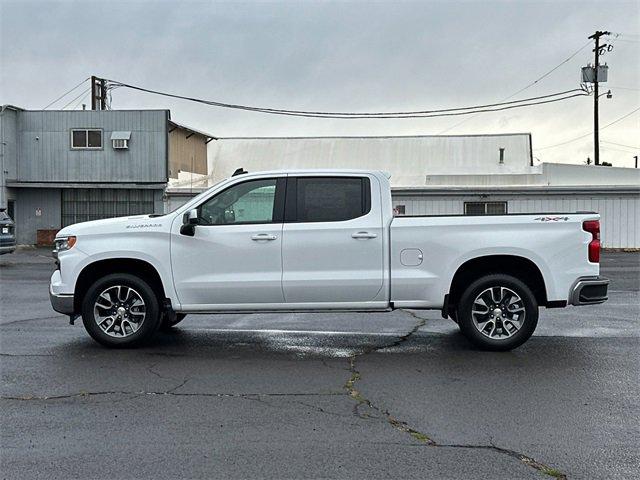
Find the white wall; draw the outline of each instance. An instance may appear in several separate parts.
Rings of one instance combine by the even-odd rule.
[[[405,205],[407,215],[447,215],[464,213],[464,202],[473,201],[507,201],[509,213],[534,213],[592,211],[598,212],[601,216],[601,234],[603,246],[607,248],[640,248],[640,196],[632,194],[607,194],[545,195],[516,194],[512,195],[441,195],[394,195],[393,205]]]
[[[531,167],[530,134],[501,134],[496,135],[436,136],[374,137],[246,138],[222,138],[208,143],[208,164],[210,183],[229,177],[236,169],[242,167],[250,172],[269,170],[294,169],[315,169],[319,168],[338,169],[350,168],[386,171],[391,174],[392,186],[425,185],[425,176],[439,174],[521,174],[539,170]],[[500,164],[500,148],[504,148],[504,162]]]

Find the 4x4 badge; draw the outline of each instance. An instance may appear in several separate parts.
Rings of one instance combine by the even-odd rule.
[[[548,222],[567,221],[569,220],[569,217],[563,216],[564,217],[559,216],[555,216],[553,217],[550,216],[546,217],[538,217],[533,220],[537,220],[536,221]]]

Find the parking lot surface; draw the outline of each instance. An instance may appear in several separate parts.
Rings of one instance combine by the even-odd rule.
[[[26,250],[0,257],[1,471],[2,478],[302,478],[638,478],[640,474],[640,255],[636,253],[604,253],[601,273],[611,278],[609,302],[598,306],[542,311],[536,335],[514,352],[500,353],[476,351],[439,312],[397,311],[391,313],[218,315],[189,315],[172,333],[160,333],[152,345],[138,350],[108,350],[91,341],[80,323],[69,327],[67,318],[52,311],[48,299],[48,280],[54,265],[47,250]]]

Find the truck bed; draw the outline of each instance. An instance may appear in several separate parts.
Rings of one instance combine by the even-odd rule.
[[[588,262],[588,245],[593,237],[582,229],[583,221],[600,219],[597,213],[544,213],[536,214],[513,214],[472,216],[462,215],[434,215],[400,216],[393,218],[390,227],[391,273],[391,301],[398,306],[421,308],[437,308],[446,294],[456,271],[466,262],[479,257],[495,255],[519,257],[529,260],[538,267],[544,279],[548,301],[566,301],[573,283],[577,277],[598,275],[598,264]],[[427,299],[417,303],[416,298]]]

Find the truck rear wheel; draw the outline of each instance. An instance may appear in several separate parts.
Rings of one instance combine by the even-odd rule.
[[[463,293],[457,309],[457,319],[462,333],[473,343],[479,347],[487,350],[504,351],[513,349],[523,344],[533,333],[537,325],[538,317],[538,305],[534,295],[528,286],[516,278],[506,274],[491,274],[474,281]]]
[[[160,325],[159,304],[156,294],[146,281],[136,276],[123,273],[117,273],[108,275],[96,281],[88,290],[82,302],[82,317],[85,328],[92,338],[103,345],[110,347],[130,347],[137,346],[149,340],[156,331]]]

